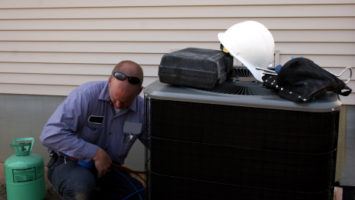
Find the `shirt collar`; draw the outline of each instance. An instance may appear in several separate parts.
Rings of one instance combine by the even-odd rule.
[[[108,87],[108,82],[107,80],[102,90],[101,91],[98,99],[101,100],[110,102],[109,92]]]
[[[98,99],[104,101],[106,101],[110,103],[111,102],[109,94],[108,80],[105,84],[105,85],[101,91]],[[138,99],[137,101],[138,95],[133,101],[131,105],[130,105],[128,109],[129,109],[135,112],[137,111],[137,103]]]

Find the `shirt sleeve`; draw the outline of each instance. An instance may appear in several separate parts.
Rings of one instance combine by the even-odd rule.
[[[68,156],[73,157],[80,159],[91,159],[95,154],[98,148],[97,146],[86,141],[79,137],[77,131],[79,127],[83,124],[87,117],[88,108],[90,99],[88,95],[78,89],[76,89],[61,103],[52,115],[44,126],[42,132],[40,136],[40,140],[44,146],[48,147],[51,150],[62,153]]]

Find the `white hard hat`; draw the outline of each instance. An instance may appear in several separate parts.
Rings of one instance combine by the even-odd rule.
[[[247,67],[253,75],[258,81],[262,82],[263,71],[259,69],[266,69],[269,67],[273,67],[274,63],[274,46],[275,46],[273,37],[269,30],[262,24],[258,22],[254,21],[247,21],[239,23],[233,25],[224,32],[218,34],[218,38],[221,44],[228,50],[231,55],[237,59]]]

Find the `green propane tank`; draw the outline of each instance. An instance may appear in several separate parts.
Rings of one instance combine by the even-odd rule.
[[[42,157],[36,154],[31,153],[34,142],[34,138],[30,137],[28,138],[17,138],[13,140],[11,145],[15,150],[15,154],[6,159],[4,164],[5,172],[6,183],[7,197],[8,200],[43,200],[45,197],[44,167],[44,162]]]

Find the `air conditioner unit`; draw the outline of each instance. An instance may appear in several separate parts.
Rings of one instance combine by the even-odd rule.
[[[148,86],[144,91],[147,111],[147,126],[150,137],[150,149],[147,155],[148,179],[148,200],[217,200],[224,199],[259,200],[331,200],[333,194],[339,117],[341,104],[336,95],[328,95],[314,103],[300,104],[281,99],[255,81],[246,80],[226,83],[213,91],[208,91],[183,87],[176,87],[161,83],[157,81]]]

